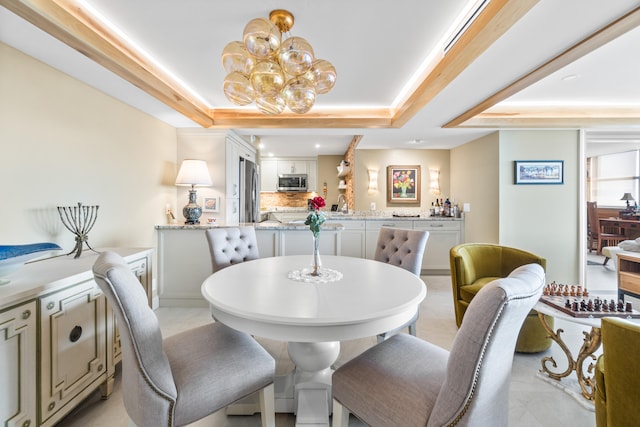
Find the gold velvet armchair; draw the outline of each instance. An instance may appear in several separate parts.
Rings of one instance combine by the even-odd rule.
[[[640,419],[640,359],[637,352],[640,347],[640,325],[616,318],[603,318],[601,326],[603,353],[598,360],[595,373],[596,383],[595,408],[597,427],[614,426],[626,426],[637,425]]]
[[[532,253],[519,249],[495,244],[481,243],[467,243],[450,248],[450,262],[456,324],[460,326],[469,304],[482,287],[496,279],[506,277],[516,268],[525,264],[536,263],[546,269],[546,260]],[[534,353],[543,351],[549,348],[552,342],[541,324],[536,311],[531,310],[521,329],[516,346],[516,351],[524,353]],[[553,329],[553,318],[547,315],[546,320]]]

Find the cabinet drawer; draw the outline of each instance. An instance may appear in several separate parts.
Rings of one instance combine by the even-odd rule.
[[[456,221],[414,221],[413,225],[414,229],[419,230],[431,230],[435,231],[440,230],[460,230],[460,222]]]
[[[411,229],[413,228],[413,221],[409,220],[379,220],[381,221],[367,220],[366,223],[366,231],[378,230],[383,227]]]
[[[344,230],[365,230],[365,221],[355,220],[340,220],[340,218],[335,218],[325,221],[326,224],[341,224],[344,228]]]
[[[619,272],[619,289],[631,292],[636,294],[640,294],[640,275],[636,274],[623,272]]]

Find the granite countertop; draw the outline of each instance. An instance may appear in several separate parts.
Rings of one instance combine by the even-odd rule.
[[[261,223],[243,223],[238,225],[208,224],[193,225],[179,224],[156,225],[155,228],[159,230],[174,230],[178,229],[189,230],[204,230],[214,228],[225,228],[241,226],[251,226],[258,230],[308,230],[309,226],[304,224],[304,222],[296,222],[282,223],[275,221],[266,221]],[[337,223],[326,223],[322,225],[322,229],[329,230],[344,230],[344,225]]]
[[[332,222],[323,224],[323,228],[329,230],[341,230],[345,227],[339,222],[356,221],[381,221],[398,220],[421,221],[464,221],[464,218],[447,217],[439,216],[430,217],[428,211],[417,213],[394,212],[390,211],[379,211],[373,212],[364,211],[346,214],[338,212],[325,212],[327,219]],[[248,223],[238,224],[241,226],[252,226],[257,229],[266,230],[297,230],[308,229],[308,225],[304,225],[304,219],[298,219],[291,221],[280,221],[276,219],[270,219],[257,223]],[[204,222],[199,225],[187,225],[180,222],[175,224],[155,225],[155,229],[172,229],[203,230],[211,228],[224,227],[235,227],[239,225],[229,225],[217,223],[209,224]],[[308,214],[308,210],[296,209],[281,210],[275,211],[271,210],[262,212],[261,214],[291,212],[300,213],[302,218]]]
[[[400,212],[388,210],[390,211],[357,211],[346,214],[339,212],[332,212],[324,211],[328,220],[387,220],[391,219],[406,220],[415,220],[419,221],[424,220],[435,221],[462,221],[465,219],[461,218],[438,216],[429,216],[429,211],[420,211]],[[309,212],[305,209],[295,208],[278,208],[275,210],[266,210],[261,212],[261,215],[277,214],[288,213],[298,213],[303,217]]]

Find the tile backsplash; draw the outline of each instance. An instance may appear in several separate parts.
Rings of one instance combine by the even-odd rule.
[[[290,208],[307,208],[307,203],[308,199],[315,197],[318,193],[310,192],[260,192],[260,206],[261,210],[272,210],[275,208],[281,208],[285,207]]]

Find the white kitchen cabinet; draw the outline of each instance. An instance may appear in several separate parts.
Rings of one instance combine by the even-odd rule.
[[[277,175],[288,174],[308,174],[307,160],[281,160],[279,159],[277,163]]]
[[[261,161],[260,175],[261,183],[261,191],[269,192],[273,192],[277,191],[278,185],[278,172],[277,170],[278,164],[277,160],[265,159]]]
[[[228,134],[226,137],[225,163],[226,179],[226,197],[231,199],[240,197],[240,158],[244,158],[256,163],[256,150],[245,141],[233,134]]]
[[[278,185],[278,176],[284,174],[307,174],[307,186],[308,192],[316,192],[318,187],[317,182],[317,160],[306,158],[297,159],[292,158],[288,159],[282,158],[272,158],[268,159],[262,159],[260,172],[261,180],[261,191],[277,191]]]
[[[16,305],[0,311],[0,361],[2,361],[0,381],[0,426],[35,426],[37,418],[36,397],[36,389],[37,319],[36,304],[35,299],[31,301]]]
[[[462,232],[462,228],[464,224],[462,221],[425,220],[421,221],[414,221],[414,229],[429,231],[429,236],[423,257],[422,270],[443,270],[450,271],[450,259],[449,254],[450,248],[463,242]]]
[[[374,259],[376,245],[378,238],[380,228],[385,227],[395,228],[412,229],[414,223],[410,220],[388,219],[383,219],[377,220],[366,220],[366,240],[365,257],[368,259]]]
[[[280,255],[297,255],[306,254],[310,255],[309,261],[311,264],[311,255],[313,252],[313,235],[307,227],[303,229],[289,230],[282,230],[281,235]],[[319,243],[319,249],[320,255],[340,255],[340,247],[341,231],[324,230],[320,232]]]
[[[366,253],[365,249],[366,245],[366,222],[363,220],[351,220],[341,221],[339,219],[327,220],[325,224],[340,224],[344,226],[344,228],[341,233],[340,240],[341,240],[340,245],[341,255],[354,257],[365,258]]]
[[[272,257],[277,256],[280,251],[280,234],[279,230],[269,229],[256,229],[256,237],[260,258]]]
[[[243,140],[233,134],[228,134],[226,138],[226,197],[224,205],[224,216],[226,225],[238,225],[240,218],[240,159],[243,158],[256,162],[256,150]]]
[[[208,305],[202,296],[200,289],[203,282],[212,272],[212,266],[209,248],[205,232],[208,227],[188,226],[167,227],[157,226],[158,234],[157,238],[158,244],[158,294],[160,306],[206,307]]]
[[[309,192],[318,192],[317,166],[317,161],[307,161],[307,175],[308,173],[307,190]]]
[[[7,426],[53,426],[98,387],[102,387],[103,396],[108,397],[115,372],[114,365],[120,357],[118,332],[112,312],[103,294],[93,279],[92,267],[98,255],[86,250],[78,260],[65,255],[28,263],[10,277],[12,286],[0,287],[0,371],[4,373],[0,377],[0,420]],[[110,249],[123,256],[137,275],[151,302],[151,249]]]

